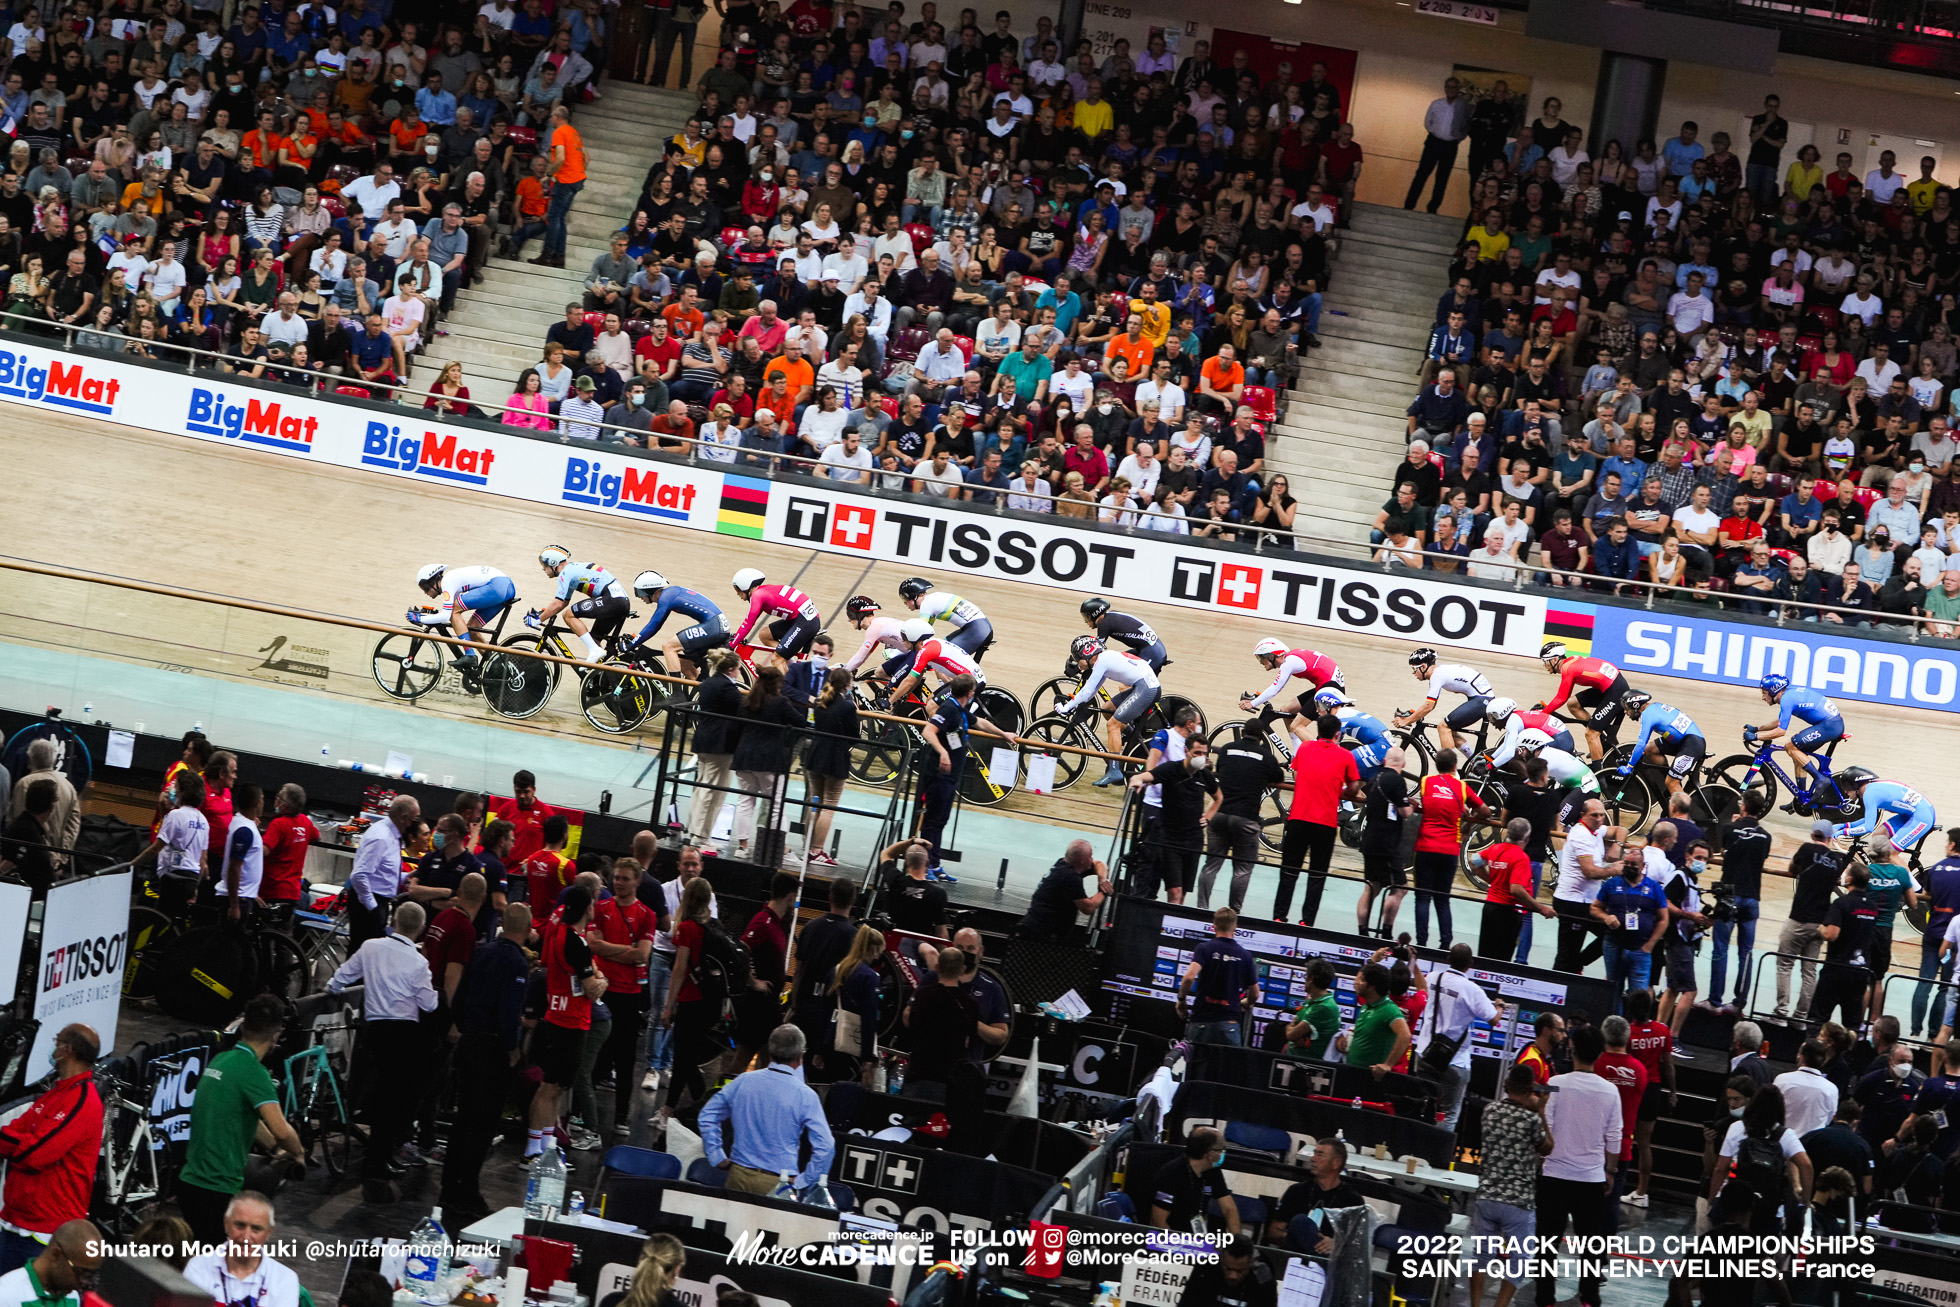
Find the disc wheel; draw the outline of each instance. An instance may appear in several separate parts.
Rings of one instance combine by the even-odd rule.
[[[1081,729],[1068,719],[1051,715],[1038,718],[1020,733],[1025,740],[1032,741],[1034,752],[1051,752],[1057,761],[1053,788],[1058,792],[1067,789],[1081,779],[1091,760],[1079,753],[1063,751],[1058,746],[1074,749],[1098,747],[1095,741],[1085,741]],[[1025,784],[1027,754],[1023,753],[1023,780]]]
[[[440,680],[446,660],[445,645],[409,632],[398,632],[383,636],[375,645],[372,656],[371,672],[378,687],[390,697],[398,700],[411,701],[433,690]]]
[[[1071,676],[1052,678],[1039,684],[1028,701],[1031,714],[1038,716],[1052,714],[1054,701],[1058,696],[1064,699],[1072,698],[1079,691],[1081,683],[1079,679]]]
[[[256,988],[261,992],[272,994],[290,1005],[308,992],[309,968],[297,943],[288,935],[275,931],[261,930],[255,934],[254,947],[257,964]]]
[[[1019,699],[1009,691],[1001,687],[987,686],[978,690],[975,701],[982,715],[995,726],[1011,734],[1019,734],[1021,726],[1027,721],[1027,711]]]
[[[616,735],[631,732],[643,724],[652,713],[654,706],[653,682],[614,667],[602,667],[583,678],[580,684],[581,709],[588,722],[601,732]]]
[[[1643,832],[1664,810],[1664,803],[1656,793],[1653,782],[1639,770],[1622,779],[1609,772],[1601,794],[1605,800],[1610,824],[1619,826],[1629,833]]]
[[[1742,810],[1742,792],[1727,782],[1716,778],[1704,781],[1690,796],[1690,817],[1707,832],[1716,832]]]
[[[1187,707],[1198,711],[1198,727],[1200,735],[1206,731],[1208,723],[1202,708],[1193,700],[1182,695],[1166,694],[1161,697],[1158,705],[1162,710],[1166,721],[1175,722],[1180,711]]]
[[[128,927],[128,948],[123,980],[123,994],[130,999],[155,998],[159,965],[178,932],[175,924],[168,915],[156,909],[138,905],[130,908]]]
[[[555,686],[554,665],[540,658],[528,655],[513,648],[504,648],[487,656],[482,672],[482,691],[487,705],[497,714],[515,720],[523,720],[533,717],[545,707]]]

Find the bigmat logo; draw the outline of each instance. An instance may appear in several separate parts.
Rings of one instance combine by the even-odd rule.
[[[562,501],[593,507],[611,509],[687,523],[699,488],[691,483],[665,480],[656,466],[627,463],[621,472],[609,472],[601,460],[575,456],[568,458],[561,495]]]
[[[310,454],[318,426],[317,418],[289,415],[282,412],[282,400],[267,401],[256,395],[247,396],[242,403],[234,402],[219,392],[195,387],[188,406],[186,426],[192,432],[259,445],[291,453]]]
[[[440,435],[426,429],[419,435],[403,435],[400,427],[369,421],[365,430],[361,460],[363,465],[437,478],[479,487],[486,487],[496,452],[488,447],[474,448],[460,444],[457,434]]]
[[[111,416],[123,383],[113,378],[91,377],[83,364],[52,361],[46,368],[33,364],[28,355],[0,351],[0,395],[99,416]]]

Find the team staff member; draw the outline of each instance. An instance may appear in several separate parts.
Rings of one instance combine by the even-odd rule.
[[[1221,798],[1206,827],[1206,859],[1197,885],[1197,905],[1208,910],[1214,879],[1229,851],[1234,865],[1227,903],[1236,911],[1242,910],[1252,874],[1259,858],[1260,810],[1266,792],[1284,780],[1288,772],[1274,760],[1265,741],[1243,737],[1215,751],[1213,761]]]
[[[1422,779],[1417,802],[1421,817],[1415,848],[1416,932],[1418,945],[1427,946],[1430,905],[1434,902],[1441,946],[1448,949],[1453,944],[1453,922],[1449,896],[1462,844],[1462,827],[1466,816],[1485,824],[1491,821],[1487,805],[1455,775],[1460,756],[1454,749],[1443,749],[1435,758],[1436,771]]]
[[[263,803],[263,793],[259,786],[240,782],[233,792],[234,809],[225,843],[221,869],[214,889],[227,920],[251,925],[256,923],[259,894],[263,878],[263,842],[258,823]]]
[[[1280,873],[1272,919],[1287,921],[1294,889],[1303,858],[1307,860],[1309,881],[1302,907],[1301,925],[1314,925],[1338,832],[1339,803],[1359,797],[1362,787],[1358,768],[1352,754],[1337,743],[1341,723],[1331,714],[1314,721],[1314,739],[1305,739],[1302,721],[1297,716],[1288,728],[1303,741],[1296,749],[1292,760],[1293,794],[1282,842]]]
[[[538,925],[543,938],[542,960],[545,971],[546,1013],[533,1030],[530,1059],[538,1067],[542,1078],[531,1103],[526,1158],[542,1153],[558,1125],[564,1094],[576,1081],[586,1032],[591,1028],[593,1003],[608,994],[608,982],[596,967],[588,939],[593,898],[584,885],[574,884],[560,896],[556,926],[539,917]],[[534,910],[548,910],[547,905],[534,905]]]
[[[807,1044],[802,1030],[786,1023],[769,1032],[766,1042],[767,1065],[739,1075],[704,1103],[698,1118],[708,1163],[727,1172],[726,1187],[734,1192],[758,1194],[772,1193],[783,1173],[794,1173],[793,1186],[799,1194],[824,1181],[836,1149],[834,1137],[817,1094],[804,1081],[802,1066]],[[732,1148],[723,1151],[723,1122],[733,1126]],[[810,1160],[799,1169],[796,1163],[807,1140]]]
[[[290,922],[287,913],[304,900],[304,866],[309,846],[320,838],[319,831],[306,812],[306,794],[301,786],[289,782],[280,788],[274,799],[275,814],[264,830],[262,840],[263,877],[260,888],[260,901],[264,906],[282,914],[276,919],[282,929]]]
[[[1375,961],[1361,967],[1355,979],[1356,1007],[1353,1029],[1336,1039],[1336,1047],[1349,1065],[1368,1068],[1378,1080],[1399,1065],[1409,1052],[1413,1039],[1406,1017],[1390,996],[1393,979],[1390,970]]]
[[[1646,877],[1644,855],[1628,849],[1620,864],[1621,875],[1602,884],[1590,912],[1605,927],[1604,948],[1608,979],[1614,986],[1617,1006],[1627,990],[1648,990],[1654,953],[1665,933],[1671,915],[1660,885]]]
[[[1546,1011],[1540,1013],[1534,1021],[1534,1036],[1532,1042],[1521,1051],[1514,1065],[1527,1069],[1541,1088],[1547,1085],[1557,1070],[1561,1052],[1567,1040],[1566,1026],[1562,1016],[1554,1012]]]
[[[1603,883],[1615,875],[1622,833],[1618,827],[1607,827],[1604,802],[1596,796],[1585,798],[1561,850],[1553,904],[1558,917],[1558,944],[1555,968],[1576,975],[1603,952],[1603,944],[1597,939],[1588,944],[1587,937],[1593,933],[1591,908]]]
[[[611,877],[612,896],[595,905],[593,932],[586,938],[600,973],[607,981],[606,1003],[613,1019],[607,1041],[600,1053],[599,1066],[613,1070],[616,1104],[614,1134],[623,1136],[629,1133],[633,1086],[632,1074],[648,1010],[646,975],[655,937],[664,921],[656,908],[638,898],[642,875],[641,865],[629,857],[615,862]]]
[[[1077,839],[1070,842],[1062,858],[1054,864],[1033,893],[1017,933],[1025,938],[1058,941],[1072,941],[1079,937],[1078,915],[1091,915],[1114,890],[1105,865],[1093,857],[1093,848],[1087,840]],[[1095,881],[1095,891],[1085,894],[1085,880],[1091,878]]]
[[[391,802],[384,819],[372,822],[362,835],[346,885],[350,898],[349,908],[350,948],[358,951],[366,941],[382,936],[402,881],[402,839],[420,820],[419,802],[411,795],[400,795]]]
[[[1415,810],[1407,779],[1402,771],[1406,758],[1401,745],[1390,747],[1381,768],[1367,784],[1364,829],[1361,848],[1364,876],[1357,904],[1358,933],[1367,936],[1375,892],[1384,893],[1380,933],[1383,938],[1394,938],[1394,922],[1406,892],[1405,844],[1412,829]]]
[[[431,980],[430,966],[417,945],[427,921],[422,905],[404,901],[393,910],[393,933],[368,941],[334,973],[327,990],[337,994],[356,984],[364,985],[364,1024],[359,1062],[369,1066],[365,1098],[370,1135],[363,1156],[363,1192],[366,1202],[394,1201],[390,1169],[421,1097],[426,1061],[421,1014],[436,1010],[439,999]]]
[[[915,804],[917,833],[930,845],[929,873],[938,872],[934,879],[953,880],[941,868],[941,840],[966,759],[968,731],[977,729],[1014,747],[1016,739],[983,717],[969,711],[978,686],[972,677],[961,675],[947,678],[932,701],[931,710],[921,731],[922,744],[916,759],[921,778]]]
[[[1215,1201],[1228,1232],[1236,1238],[1242,1231],[1241,1217],[1222,1173],[1217,1169],[1226,1151],[1222,1133],[1215,1128],[1205,1127],[1192,1131],[1185,1140],[1185,1157],[1168,1162],[1159,1172],[1152,1185],[1151,1224],[1157,1228],[1183,1231],[1192,1230],[1194,1221],[1205,1215],[1209,1205]]]
[[[214,1243],[224,1240],[226,1207],[244,1185],[248,1156],[261,1127],[270,1132],[274,1142],[273,1158],[304,1159],[307,1150],[281,1111],[278,1092],[263,1062],[283,1033],[284,1004],[273,995],[261,995],[246,1004],[238,1043],[212,1057],[200,1077],[192,1108],[185,1161],[176,1186],[177,1205],[199,1242]],[[426,987],[427,967],[412,947],[404,950]]]
[[[1504,825],[1503,840],[1483,850],[1487,887],[1477,955],[1502,962],[1511,960],[1523,921],[1529,913],[1549,918],[1556,916],[1550,905],[1540,904],[1534,896],[1531,862],[1522,845],[1531,837],[1531,823],[1523,817],[1513,817]]]
[[[471,953],[451,1007],[459,1038],[453,1058],[458,1098],[443,1171],[441,1204],[460,1227],[471,1216],[489,1213],[489,1205],[480,1191],[479,1178],[510,1091],[513,1074],[521,1059],[523,1038],[522,1010],[530,962],[521,945],[530,935],[532,917],[529,904],[515,903],[503,909],[500,934]]]
[[[1751,789],[1743,795],[1743,811],[1725,830],[1722,837],[1722,883],[1728,888],[1733,906],[1732,916],[1714,921],[1709,1005],[1713,1010],[1722,1008],[1732,930],[1736,939],[1738,952],[1735,995],[1740,1001],[1747,993],[1756,924],[1759,918],[1763,868],[1771,848],[1771,835],[1760,823],[1769,808],[1768,798],[1760,789]]]
[[[13,1271],[39,1255],[62,1224],[87,1218],[103,1134],[104,1109],[93,1079],[100,1048],[99,1037],[91,1027],[77,1023],[63,1028],[55,1037],[52,1053],[54,1081],[51,1087],[0,1131],[0,1157],[7,1165],[4,1199],[0,1201],[0,1274]]]
[[[1257,970],[1255,960],[1235,939],[1238,914],[1224,907],[1213,914],[1213,937],[1197,947],[1180,980],[1177,1001],[1178,1017],[1187,1021],[1185,1039],[1192,1043],[1220,1043],[1238,1046],[1242,1041],[1243,1014],[1257,992]]]
[[[1161,883],[1172,903],[1183,903],[1193,878],[1180,875],[1181,858],[1170,850],[1163,830],[1165,813],[1162,784],[1146,781],[1142,786],[1142,831],[1136,843],[1142,854],[1133,892],[1144,898],[1155,898]],[[1145,771],[1152,771],[1167,762],[1182,762],[1188,744],[1202,729],[1202,716],[1194,705],[1181,708],[1170,725],[1152,735],[1144,763]]]
[[[1862,1022],[1865,994],[1869,984],[1869,953],[1878,912],[1866,893],[1872,874],[1864,865],[1853,865],[1845,877],[1851,888],[1832,903],[1819,930],[1826,942],[1825,965],[1809,1015],[1812,1021],[1830,1020],[1834,1010],[1842,1009],[1846,1029],[1857,1030]]]
[[[1181,903],[1195,879],[1206,826],[1222,802],[1222,789],[1210,771],[1210,746],[1201,736],[1186,741],[1181,758],[1167,759],[1130,779],[1129,786],[1140,791],[1156,785],[1162,798],[1160,817],[1155,821],[1157,844],[1149,853],[1152,864],[1172,903]],[[1140,892],[1154,898],[1156,885],[1151,884]]]
[[[1916,1039],[1924,1028],[1936,1028],[1941,1025],[1941,1014],[1935,1009],[1927,1022],[1928,1008],[1936,993],[1951,992],[1936,990],[1934,981],[1943,983],[1951,979],[1953,968],[1950,958],[1942,959],[1945,938],[1956,918],[1960,918],[1960,826],[1946,830],[1946,856],[1925,870],[1925,886],[1930,903],[1928,921],[1921,940],[1922,952],[1918,974],[1920,978],[1913,994],[1911,1012],[1911,1033]]]
[[[505,862],[510,865],[521,865],[544,848],[543,825],[554,813],[554,809],[536,798],[536,777],[528,769],[514,772],[512,784],[514,797],[495,800],[488,815],[511,824],[514,836],[513,846]]]
[[[1505,817],[1521,817],[1530,823],[1530,836],[1521,844],[1530,860],[1530,889],[1535,898],[1541,886],[1545,865],[1555,860],[1550,837],[1567,800],[1567,791],[1553,780],[1547,759],[1535,756],[1523,759],[1525,778],[1523,785],[1506,786]],[[1528,965],[1533,937],[1534,916],[1526,915],[1521,920],[1517,946],[1513,961]]]

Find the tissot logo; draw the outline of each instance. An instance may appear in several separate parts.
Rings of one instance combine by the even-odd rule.
[[[851,504],[838,504],[834,513],[829,536],[831,544],[857,550],[870,551],[875,532],[876,510],[870,507]]]
[[[829,517],[829,505],[824,501],[792,496],[788,499],[784,532],[789,538],[821,544],[828,543],[827,525]]]
[[[51,993],[65,986],[116,972],[120,967],[127,936],[124,932],[113,935],[88,937],[57,946],[48,951],[44,960],[43,992]]]
[[[1231,563],[1221,565],[1218,586],[1217,602],[1224,606],[1254,611],[1258,610],[1263,574],[1263,568]]]

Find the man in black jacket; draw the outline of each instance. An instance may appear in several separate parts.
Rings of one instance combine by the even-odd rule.
[[[1197,905],[1208,910],[1213,882],[1228,850],[1233,858],[1233,871],[1228,900],[1233,910],[1241,910],[1259,854],[1260,806],[1267,790],[1286,779],[1286,769],[1276,762],[1264,741],[1247,736],[1219,750],[1213,762],[1219,789],[1219,802],[1206,827],[1206,860],[1197,883]]]
[[[739,718],[742,692],[731,676],[737,661],[733,652],[718,648],[707,655],[708,676],[700,683],[694,738],[695,765],[694,792],[687,822],[686,842],[713,849],[712,834],[725,796],[733,790],[733,756],[741,729]]]
[[[1201,736],[1191,737],[1182,760],[1168,760],[1131,778],[1130,785],[1140,791],[1155,783],[1161,787],[1162,815],[1156,825],[1157,847],[1147,852],[1156,870],[1156,876],[1173,902],[1181,902],[1194,883],[1203,842],[1203,828],[1220,807],[1223,791],[1210,769],[1210,746]]]
[[[1795,882],[1789,915],[1777,942],[1776,1016],[1788,1016],[1789,980],[1799,954],[1802,958],[1802,980],[1796,1010],[1807,1013],[1815,992],[1816,960],[1822,949],[1821,925],[1849,860],[1849,853],[1832,849],[1833,823],[1819,819],[1813,826],[1811,840],[1791,854],[1789,871]]]
[[[529,904],[518,902],[505,906],[499,938],[473,952],[458,987],[452,1012],[461,1036],[455,1050],[456,1113],[443,1172],[441,1206],[469,1221],[491,1211],[479,1188],[479,1178],[511,1087],[512,1074],[520,1058],[524,1032],[521,1014],[530,964],[521,946],[530,933],[533,913]]]
[[[850,913],[856,901],[856,884],[846,876],[838,875],[830,880],[827,914],[805,925],[797,934],[795,950],[796,966],[791,995],[791,1021],[804,1031],[812,1054],[807,1060],[806,1071],[814,1071],[821,1082],[824,1056],[830,1046],[830,1019],[834,1004],[827,990],[829,975],[848,950],[858,928]]]
[[[323,308],[321,316],[308,325],[308,359],[317,371],[343,377],[349,370],[352,363],[351,340],[342,319],[340,304],[330,301]]]

